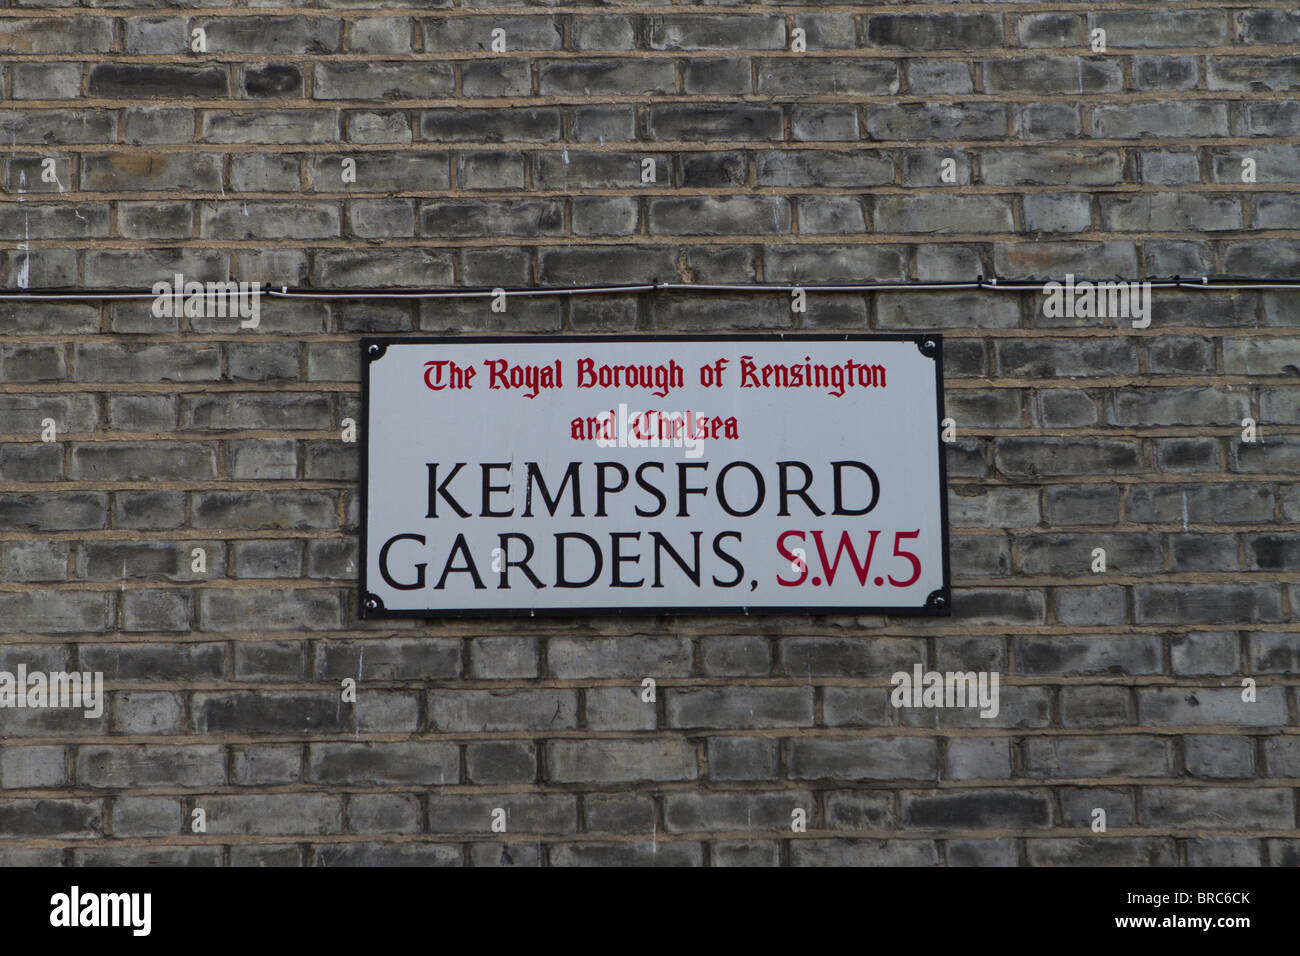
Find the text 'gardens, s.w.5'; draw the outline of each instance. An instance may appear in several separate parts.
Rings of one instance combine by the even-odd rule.
[[[729,611],[945,613],[949,607],[940,338],[936,336],[769,336],[366,338],[362,342],[365,417],[361,616]]]

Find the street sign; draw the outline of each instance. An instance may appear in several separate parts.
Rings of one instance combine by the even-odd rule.
[[[361,617],[616,613],[948,613],[949,590],[940,336],[932,335],[617,336],[363,338],[363,505],[360,610]]]

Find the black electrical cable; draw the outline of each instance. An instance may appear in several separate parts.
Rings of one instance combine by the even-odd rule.
[[[434,288],[370,287],[315,289],[310,287],[254,285],[255,290],[271,298],[331,300],[402,299],[412,300],[472,298],[565,296],[678,291],[759,293],[788,292],[919,292],[980,290],[1016,292],[1043,291],[1048,284],[1080,286],[1085,283],[1148,284],[1154,289],[1227,290],[1300,290],[1300,279],[1224,276],[1192,278],[1176,276],[1135,279],[1089,279],[1071,276],[1066,279],[1010,279],[986,278],[982,275],[973,280],[918,280],[842,283],[712,283],[651,282],[574,286]],[[0,301],[56,301],[153,300],[160,295],[151,290],[124,288],[84,289],[46,288],[0,292]],[[232,280],[215,280],[223,289],[195,294],[222,294]],[[165,294],[186,293],[169,288]]]

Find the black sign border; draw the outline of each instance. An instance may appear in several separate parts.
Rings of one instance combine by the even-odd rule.
[[[358,620],[409,618],[438,619],[623,616],[730,615],[734,616],[781,615],[843,616],[848,615],[916,616],[947,616],[951,614],[951,594],[946,444],[942,439],[942,423],[944,419],[943,339],[941,334],[802,333],[781,332],[752,334],[577,334],[438,336],[365,336],[360,339],[363,442],[360,467],[359,584],[357,595]],[[427,345],[489,343],[526,343],[699,342],[704,341],[757,342],[798,341],[913,342],[921,352],[934,360],[938,419],[935,434],[938,449],[942,566],[942,587],[930,594],[922,606],[859,606],[833,607],[792,605],[751,607],[740,605],[667,607],[635,607],[511,608],[388,609],[367,587],[368,551],[368,493],[370,438],[370,365],[395,344]]]

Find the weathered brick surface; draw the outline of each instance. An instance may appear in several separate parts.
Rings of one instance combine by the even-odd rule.
[[[255,330],[231,318],[155,317],[145,302],[0,302],[0,668],[98,670],[108,683],[105,713],[0,709],[0,840],[4,862],[82,865],[1295,865],[1300,781],[1300,388],[1300,292],[1155,291],[1152,324],[1044,313],[1041,296],[993,291],[814,295],[799,316],[779,296],[673,295],[513,300],[503,316],[480,302],[269,302]],[[901,5],[748,4],[350,3],[215,5],[26,0],[0,22],[0,263],[5,287],[145,287],[172,276],[318,286],[532,285],[633,281],[762,282],[1241,274],[1294,277],[1300,261],[1300,19],[1276,2],[1249,9],[1167,2]],[[806,331],[943,331],[945,335],[954,615],[946,620],[805,617],[361,623],[356,618],[358,447],[338,440],[343,418],[360,418],[356,340],[362,333]],[[1000,673],[1001,713],[894,709],[888,675],[914,666]],[[1107,810],[1109,833],[1090,831],[1096,807]]]

